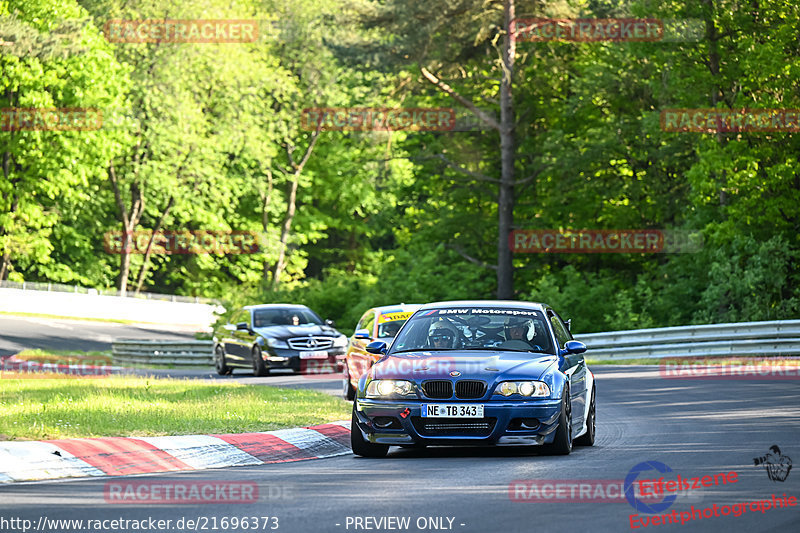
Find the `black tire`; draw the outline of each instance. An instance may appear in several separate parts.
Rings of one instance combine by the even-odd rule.
[[[569,455],[572,450],[572,437],[571,402],[568,388],[565,386],[562,398],[562,406],[555,437],[553,443],[545,445],[544,449],[547,454],[554,455]]]
[[[218,375],[230,375],[233,369],[227,365],[224,349],[221,344],[215,347],[215,354],[214,358],[216,371],[217,371]]]
[[[596,427],[596,416],[595,393],[595,389],[593,388],[591,396],[590,404],[586,422],[587,430],[583,435],[574,441],[576,445],[583,446],[593,446],[595,441]]]
[[[344,364],[343,379],[343,399],[350,401],[354,401],[355,397],[355,391],[350,382],[348,368],[346,360]]]
[[[259,346],[254,346],[252,350],[253,370],[254,376],[261,377],[265,376],[269,374],[269,369],[266,364],[262,357],[262,352]]]
[[[365,440],[356,422],[355,404],[351,418],[351,449],[355,455],[372,458],[382,458],[386,456],[389,449],[389,445],[371,443]]]
[[[345,377],[344,380],[344,389],[343,396],[345,400],[351,401],[355,401],[355,391],[350,383],[349,378]]]

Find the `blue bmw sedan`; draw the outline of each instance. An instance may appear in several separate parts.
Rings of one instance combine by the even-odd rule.
[[[544,304],[513,301],[458,301],[433,303],[422,306],[403,326],[389,350],[384,342],[376,341],[367,346],[368,351],[382,356],[359,381],[351,422],[351,446],[355,454],[367,457],[384,457],[391,446],[462,445],[535,445],[552,454],[570,454],[573,444],[593,446],[595,435],[595,378],[587,367],[583,355],[587,346],[571,337],[569,321],[564,322],[552,308]]]

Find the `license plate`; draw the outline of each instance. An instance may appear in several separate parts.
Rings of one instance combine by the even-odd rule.
[[[328,351],[300,351],[299,355],[301,359],[319,359],[328,357]]]
[[[484,404],[421,404],[421,416],[435,418],[439,417],[454,418],[483,418],[484,414]]]

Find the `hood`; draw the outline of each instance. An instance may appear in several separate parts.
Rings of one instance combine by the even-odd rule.
[[[429,379],[480,379],[491,383],[499,378],[506,379],[539,379],[546,370],[557,361],[557,356],[550,354],[538,354],[515,352],[465,352],[453,351],[444,353],[428,352],[412,352],[387,356],[378,361],[369,371],[369,379],[396,379],[400,378],[418,381]],[[460,372],[459,376],[451,376],[450,372]]]
[[[337,337],[341,335],[337,330],[326,325],[301,325],[297,326],[285,325],[274,326],[255,328],[255,331],[262,336],[280,339],[285,339],[297,337],[320,336],[324,336]]]

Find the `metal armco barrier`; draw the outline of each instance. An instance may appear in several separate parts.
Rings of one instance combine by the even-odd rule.
[[[775,321],[734,323],[631,330],[588,334],[574,334],[575,339],[583,342],[588,346],[587,357],[594,359],[617,359],[679,357],[730,356],[768,357],[787,356],[800,356],[800,320],[781,320]]]
[[[677,357],[745,356],[756,357],[800,356],[800,320],[783,320],[777,321],[734,323],[631,330],[586,334],[574,334],[575,339],[583,342],[588,346],[587,357],[594,359],[619,359]],[[150,341],[119,339],[112,343],[114,362],[184,366],[209,366],[213,364],[213,341]]]
[[[163,365],[186,366],[210,366],[213,362],[213,341],[208,340],[184,341],[116,339],[112,343],[113,363],[159,364]]]

